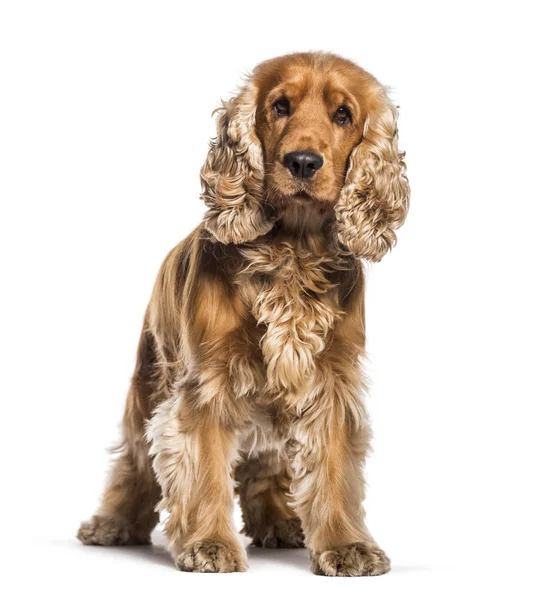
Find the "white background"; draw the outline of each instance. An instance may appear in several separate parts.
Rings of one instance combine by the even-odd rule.
[[[549,524],[549,244],[548,142],[549,138],[548,32],[541,2],[224,2],[17,1],[0,4],[0,114],[2,453],[2,585],[13,585],[9,597],[104,598],[126,597],[189,598],[194,596],[286,597],[445,598],[548,598]],[[289,51],[328,49],[355,60],[390,87],[400,108],[401,146],[406,150],[412,193],[411,212],[394,252],[369,271],[367,306],[371,393],[367,401],[375,433],[374,454],[368,462],[368,525],[394,563],[391,575],[342,581],[312,576],[305,551],[250,551],[247,574],[201,575],[178,573],[162,549],[162,533],[155,533],[155,548],[109,549],[82,547],[74,538],[79,522],[94,513],[109,460],[105,448],[116,440],[142,318],[157,270],[166,253],[201,220],[198,173],[214,130],[211,112],[257,62]]]

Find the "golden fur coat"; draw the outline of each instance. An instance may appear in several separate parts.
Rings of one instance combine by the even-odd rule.
[[[364,352],[364,277],[360,258],[378,262],[396,241],[395,232],[407,215],[409,191],[403,158],[397,147],[396,110],[378,81],[353,63],[330,54],[312,53],[284,56],[259,65],[240,92],[218,111],[218,130],[201,173],[206,214],[201,225],[169,254],[161,268],[146,314],[123,421],[123,440],[98,513],[80,528],[79,537],[84,543],[102,545],[148,543],[160,510],[167,510],[166,533],[170,552],[180,570],[210,572],[243,571],[246,567],[246,552],[234,530],[231,516],[235,488],[240,499],[246,534],[260,547],[308,547],[314,573],[339,576],[376,575],[389,571],[389,560],[371,537],[364,523],[362,469],[369,442],[369,424],[361,398],[361,357]],[[297,177],[285,167],[285,157],[298,149],[314,152],[323,166],[311,177]]]

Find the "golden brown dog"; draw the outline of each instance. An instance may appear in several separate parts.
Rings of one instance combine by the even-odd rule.
[[[371,537],[364,523],[362,466],[369,444],[369,427],[361,396],[360,360],[365,348],[362,258],[378,262],[396,241],[395,230],[403,224],[408,208],[409,191],[402,154],[398,149],[396,111],[380,82],[353,63],[328,53],[286,55],[259,65],[239,94],[219,109],[217,134],[202,170],[203,199],[208,208],[202,224],[169,254],[161,269],[146,314],[123,421],[123,442],[97,515],[80,527],[78,536],[85,544],[147,544],[161,509],[167,510],[166,531],[169,549],[179,570],[207,572],[243,571],[246,567],[246,552],[232,525],[232,506],[235,483],[242,507],[246,533],[260,547],[308,547],[314,573],[343,576],[376,575],[389,571],[390,561]]]

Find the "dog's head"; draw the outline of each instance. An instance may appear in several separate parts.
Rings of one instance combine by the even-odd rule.
[[[408,209],[409,191],[402,154],[398,150],[396,121],[397,113],[384,88],[375,78],[351,62],[331,54],[307,53],[280,57],[260,64],[238,95],[230,100],[219,110],[217,138],[213,141],[201,175],[203,190],[202,197],[209,209],[205,217],[205,227],[222,243],[244,243],[268,232],[277,218],[281,208],[295,201],[318,203],[334,211],[339,240],[358,256],[377,261],[395,244],[395,230],[403,224]]]

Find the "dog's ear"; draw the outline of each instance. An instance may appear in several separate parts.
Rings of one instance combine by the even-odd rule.
[[[339,199],[335,207],[339,240],[356,256],[375,262],[379,261],[396,243],[396,230],[404,223],[408,210],[410,193],[403,153],[398,150],[397,111],[381,87],[377,96],[373,101],[371,113],[366,119],[362,140],[351,154],[345,182]]]
[[[264,175],[263,150],[255,130],[257,88],[249,81],[237,96],[224,103],[218,111],[217,122],[217,136],[211,142],[206,161],[201,171],[202,192],[201,197],[208,207],[203,223],[206,229],[219,241],[225,244],[233,243],[238,244],[250,241],[268,232],[274,225],[261,201],[264,187]]]

